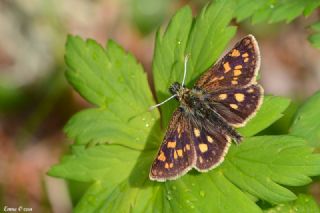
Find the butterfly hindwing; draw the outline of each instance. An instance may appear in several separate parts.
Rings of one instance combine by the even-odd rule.
[[[256,112],[260,108],[263,98],[263,89],[259,84],[255,84],[247,87],[230,89],[224,89],[209,93],[207,95],[209,100],[213,107],[231,126],[236,127],[240,127],[244,125]]]
[[[221,59],[199,78],[195,85],[196,86],[208,92],[218,89],[223,88],[233,88],[246,86],[255,83],[257,73],[260,67],[260,55],[259,50],[256,39],[252,35],[248,35],[241,40]]]
[[[197,158],[196,162],[194,166],[198,171],[204,172],[209,170],[217,166],[222,163],[226,154],[231,143],[231,140],[229,136],[225,134],[218,128],[216,128],[208,123],[201,127],[193,127],[192,138]]]
[[[153,163],[150,172],[149,176],[151,180],[164,181],[170,179],[176,179],[190,170],[194,164],[195,158],[194,148],[193,147],[190,136],[190,123],[183,113],[178,109],[174,113],[168,128],[164,139],[161,145],[156,158]]]

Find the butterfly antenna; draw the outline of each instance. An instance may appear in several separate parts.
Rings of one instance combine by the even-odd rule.
[[[187,63],[189,58],[189,54],[188,53],[185,57],[184,62],[184,73],[182,83],[181,85],[184,86],[186,77],[187,69]]]
[[[160,103],[153,106],[149,107],[149,111],[151,111],[156,108],[160,106],[170,100],[177,96],[175,93],[174,95],[173,95]]]
[[[189,58],[189,54],[187,54],[184,59],[184,73],[182,83],[181,85],[184,86],[186,77],[187,69],[187,63]],[[177,94],[175,94],[173,95],[162,102],[153,106],[149,107],[149,111],[151,111],[156,108],[167,102],[177,96]]]

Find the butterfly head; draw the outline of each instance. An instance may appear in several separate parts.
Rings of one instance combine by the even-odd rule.
[[[183,88],[180,83],[176,82],[175,82],[170,86],[169,90],[172,95],[176,95],[174,94],[178,95],[179,91]]]

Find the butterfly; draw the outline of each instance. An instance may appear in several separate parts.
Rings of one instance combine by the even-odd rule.
[[[169,90],[173,95],[168,100],[173,98],[177,99],[180,103],[179,107],[174,111],[163,141],[150,170],[149,179],[159,181],[174,180],[185,174],[190,170],[194,168],[200,172],[206,172],[216,167],[222,163],[231,143],[231,139],[240,144],[243,138],[235,129],[243,126],[254,116],[261,106],[263,99],[263,89],[256,81],[257,74],[260,67],[260,54],[258,45],[256,40],[253,35],[248,35],[242,39],[222,58],[208,69],[196,82],[193,88],[189,89],[184,86],[187,59],[185,62],[185,67],[184,78],[181,85],[176,82],[171,85]]]

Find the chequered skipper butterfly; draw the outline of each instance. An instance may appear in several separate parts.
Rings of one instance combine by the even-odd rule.
[[[216,167],[223,162],[225,156],[231,143],[231,138],[237,143],[242,142],[242,137],[234,128],[244,126],[249,119],[252,118],[260,107],[263,99],[263,88],[256,81],[257,73],[260,67],[260,57],[259,48],[256,40],[252,35],[248,35],[238,42],[230,51],[199,78],[192,89],[189,89],[184,86],[184,79],[181,85],[175,81],[169,89],[173,95],[170,99],[174,97],[180,102],[180,105],[173,114],[164,138],[157,155],[152,165],[149,176],[151,180],[162,181],[176,179],[186,173],[193,168],[201,172],[205,172]]]

